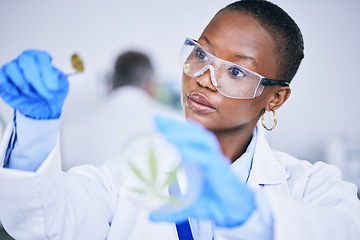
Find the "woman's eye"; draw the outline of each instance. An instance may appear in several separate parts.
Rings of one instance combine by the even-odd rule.
[[[246,75],[241,69],[234,67],[233,67],[229,69],[228,70],[232,76],[237,77],[245,77]]]
[[[201,60],[206,60],[207,56],[207,54],[203,51],[201,49],[197,49],[196,52],[197,59],[198,58]]]

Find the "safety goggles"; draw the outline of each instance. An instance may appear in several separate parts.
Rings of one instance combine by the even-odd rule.
[[[180,61],[184,73],[190,77],[199,77],[209,70],[212,83],[219,92],[226,97],[240,99],[249,99],[257,97],[261,94],[265,86],[279,85],[284,86],[289,86],[289,83],[285,81],[280,81],[272,80],[241,66],[231,62],[223,60],[211,54],[207,51],[193,39],[186,38],[180,54]]]

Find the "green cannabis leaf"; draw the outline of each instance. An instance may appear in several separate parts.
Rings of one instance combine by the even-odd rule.
[[[159,182],[158,173],[159,172],[157,159],[156,157],[154,148],[150,147],[148,155],[148,163],[150,174],[150,180],[149,177],[145,177],[149,174],[142,173],[132,162],[128,161],[130,168],[135,175],[141,182],[145,184],[146,189],[141,189],[137,188],[129,189],[131,191],[140,194],[151,194],[161,199],[169,202],[175,204],[180,204],[180,201],[170,196],[165,196],[161,191],[164,187],[168,187],[175,181],[178,171],[180,168],[180,164],[172,171],[168,173],[167,178],[163,182]]]
[[[152,146],[149,151],[149,157],[148,155],[150,170],[153,184],[155,185],[157,180],[157,165],[154,149]]]
[[[130,166],[132,170],[135,174],[143,183],[148,184],[148,182],[138,169],[136,167],[134,164],[129,162]]]

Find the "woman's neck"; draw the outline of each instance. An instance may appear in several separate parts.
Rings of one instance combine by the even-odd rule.
[[[215,135],[216,135],[219,142],[221,148],[225,156],[229,158],[232,162],[236,161],[246,150],[251,141],[254,127],[252,129],[244,130],[246,131],[229,132],[223,133],[225,132],[216,132]]]

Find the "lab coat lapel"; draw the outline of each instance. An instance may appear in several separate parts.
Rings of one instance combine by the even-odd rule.
[[[275,157],[273,151],[268,144],[265,138],[262,127],[258,127],[257,140],[253,160],[252,167],[249,178],[248,182],[248,186],[257,188],[260,186],[271,186],[273,190],[277,188],[283,192],[288,192],[286,181],[288,179],[289,175],[285,167],[284,163]]]

